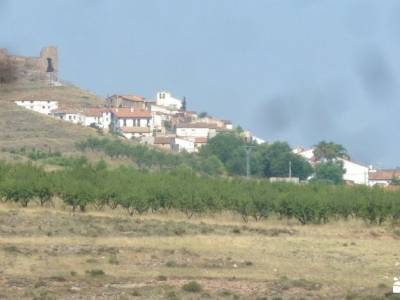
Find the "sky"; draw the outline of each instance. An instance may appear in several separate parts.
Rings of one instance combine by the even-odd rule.
[[[151,100],[159,90],[170,90],[175,97],[186,97],[189,109],[227,119],[269,141],[286,140],[292,146],[312,146],[322,140],[333,141],[344,145],[354,160],[379,167],[400,167],[399,145],[400,77],[400,1],[391,0],[143,0],[0,0],[0,46],[17,55],[38,56],[42,47],[49,45],[58,46],[60,61],[60,74],[62,78],[102,96],[118,93],[143,95]]]

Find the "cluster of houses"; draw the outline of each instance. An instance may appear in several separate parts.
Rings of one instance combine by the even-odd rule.
[[[377,170],[371,166],[367,166],[347,159],[341,158],[336,159],[342,161],[345,172],[343,176],[343,179],[347,184],[352,185],[384,186],[388,186],[392,184],[394,179],[400,178],[400,169]],[[317,161],[314,155],[314,148],[306,149],[302,147],[294,148],[293,152],[301,156],[306,159],[309,163],[313,165],[317,163]]]
[[[48,100],[27,100],[15,101],[16,104],[30,110],[45,114],[61,120],[84,126],[88,126],[115,133],[128,139],[135,139],[142,143],[170,151],[179,152],[185,151],[190,153],[196,152],[212,138],[219,133],[234,130],[231,122],[191,111],[186,110],[186,100],[173,97],[169,91],[157,92],[155,100],[149,100],[144,97],[135,95],[113,95],[107,98],[104,107],[72,108],[63,108],[59,106],[57,101]],[[387,186],[391,184],[394,178],[400,178],[400,170],[376,170],[372,166],[368,166],[343,158],[337,158],[342,161],[345,171],[343,178],[348,184],[367,185],[372,186],[376,185]],[[313,165],[317,162],[314,155],[314,148],[306,149],[299,146],[292,151],[303,157]],[[254,136],[249,132],[244,131],[244,138],[260,144],[266,142]]]
[[[144,97],[135,95],[113,95],[107,98],[104,107],[72,108],[59,107],[58,101],[15,101],[16,104],[30,110],[45,114],[64,121],[100,129],[118,134],[128,139],[135,139],[142,143],[177,152],[197,152],[202,145],[206,144],[209,139],[221,132],[227,132],[233,130],[233,126],[231,122],[191,111],[186,110],[186,99],[178,99],[172,96],[169,91],[157,92],[155,100],[149,100]],[[263,140],[252,136],[249,131],[244,131],[244,137],[260,143],[264,142]]]

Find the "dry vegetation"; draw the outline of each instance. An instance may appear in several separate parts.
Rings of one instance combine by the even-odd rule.
[[[59,106],[76,107],[92,106],[102,104],[102,99],[90,93],[70,85],[61,87],[50,87],[41,82],[25,82],[0,86],[0,147],[5,148],[34,147],[44,149],[50,148],[66,152],[74,151],[74,142],[83,140],[90,136],[96,135],[96,131],[93,129],[71,124],[50,118],[41,114],[29,111],[14,104],[13,101],[20,100],[55,100],[59,102]]]
[[[90,299],[174,299],[396,299],[390,294],[393,277],[400,272],[400,230],[390,226],[370,226],[358,221],[338,222],[325,225],[302,226],[284,221],[270,220],[245,224],[232,215],[205,216],[189,221],[177,213],[161,213],[136,217],[126,217],[122,211],[102,211],[90,210],[86,213],[72,213],[57,202],[56,208],[31,207],[27,209],[21,209],[11,204],[1,204],[0,212],[0,299]]]

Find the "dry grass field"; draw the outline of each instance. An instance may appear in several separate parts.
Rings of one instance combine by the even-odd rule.
[[[77,107],[94,106],[103,103],[102,99],[88,92],[71,85],[60,87],[52,87],[46,86],[39,82],[36,82],[16,84],[10,85],[0,86],[0,148],[18,148],[24,146],[30,148],[34,147],[44,149],[50,148],[66,152],[74,151],[74,144],[75,142],[97,134],[94,129],[72,124],[58,120],[53,119],[47,116],[24,109],[15,105],[13,101],[20,100],[54,100],[59,102],[59,106],[66,107]]]
[[[97,211],[93,209],[85,213],[74,213],[60,206],[53,208],[32,207],[24,209],[8,204],[0,204],[0,299],[399,299],[390,294],[394,275],[400,275],[400,229],[390,226],[369,226],[360,221],[336,222],[330,224],[303,226],[286,221],[272,220],[244,223],[234,216],[227,215],[205,216],[188,220],[178,213],[152,214],[141,216],[129,217],[122,211]]]

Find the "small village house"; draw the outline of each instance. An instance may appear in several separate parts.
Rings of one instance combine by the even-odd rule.
[[[145,97],[134,95],[112,95],[106,99],[107,105],[108,107],[117,108],[133,108],[136,110],[145,110],[146,106]]]
[[[111,127],[114,132],[119,132],[129,139],[135,137],[139,137],[148,136],[152,134],[152,130],[153,126],[152,116],[150,112],[145,110],[136,110],[133,108],[115,108],[111,110],[112,114]]]
[[[184,152],[192,153],[196,151],[194,139],[182,138],[176,137],[174,142],[174,151],[179,152]]]
[[[83,125],[84,121],[84,116],[79,109],[71,108],[59,108],[52,111],[51,114],[54,118],[69,122],[76,124],[80,124]]]
[[[83,113],[84,117],[83,124],[85,126],[94,126],[102,129],[108,131],[110,128],[112,116],[111,115],[111,110],[107,108],[87,108]]]
[[[370,170],[369,173],[369,185],[372,186],[388,186],[392,184],[393,179],[400,179],[400,171],[399,169],[395,169],[389,170],[391,169],[387,170]]]
[[[155,136],[154,139],[153,145],[158,148],[159,148],[170,151],[173,149],[175,141],[175,137],[167,136]]]
[[[174,109],[178,110],[182,109],[183,105],[183,100],[182,100],[172,97],[171,93],[167,91],[161,91],[157,93],[156,98],[156,104],[159,106],[169,107]]]
[[[349,184],[369,185],[369,175],[370,167],[356,162],[341,158],[336,158],[343,163],[343,167],[345,171],[343,176],[343,180]],[[314,165],[317,163],[316,159],[314,155],[314,148],[307,149],[301,148],[303,147],[299,147],[292,150],[294,153],[303,157],[311,164]]]
[[[215,136],[217,132],[217,128],[215,124],[199,123],[186,123],[182,124],[178,124],[176,127],[176,133],[177,137],[188,138],[186,137],[201,138],[207,138],[207,139],[211,138]]]
[[[52,111],[58,109],[58,103],[57,101],[47,100],[21,100],[19,101],[15,101],[15,104],[24,108],[30,110],[43,114],[48,115],[50,115]]]

